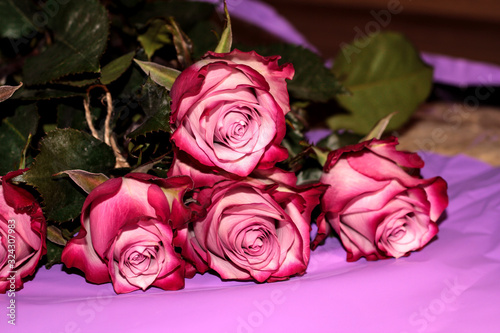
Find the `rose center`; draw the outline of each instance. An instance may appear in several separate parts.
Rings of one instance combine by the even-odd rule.
[[[254,255],[258,254],[263,250],[265,234],[259,229],[255,230],[251,230],[247,232],[246,232],[242,246],[245,251],[245,253],[252,255]]]

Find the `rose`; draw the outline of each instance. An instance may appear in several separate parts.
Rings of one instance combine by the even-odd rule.
[[[0,177],[1,184],[0,189],[0,293],[4,293],[8,290],[17,290],[21,288],[23,284],[22,279],[33,274],[40,259],[46,253],[46,223],[40,207],[34,197],[30,193],[23,189],[14,185],[9,180],[23,173],[26,170],[20,170],[9,173],[3,177]]]
[[[175,244],[181,247],[183,257],[192,264],[198,272],[205,273],[209,268],[214,270],[224,279],[265,281],[269,282],[287,279],[292,276],[304,274],[308,264],[310,252],[310,218],[312,210],[319,202],[319,197],[324,188],[318,184],[301,188],[288,186],[297,180],[293,174],[280,171],[267,171],[275,174],[266,180],[254,179],[245,182],[229,180],[218,182],[214,187],[201,190],[197,200],[208,209],[206,216],[190,224],[188,228],[179,229]],[[272,182],[271,178],[284,180],[286,183],[279,184]]]
[[[235,50],[230,53],[220,54],[210,52],[201,60],[183,71],[175,81],[171,90],[172,110],[170,122],[174,131],[172,137],[177,147],[191,155],[201,163],[215,169],[220,169],[245,177],[256,168],[268,168],[288,157],[287,149],[280,146],[286,130],[284,115],[290,110],[288,93],[285,79],[291,79],[294,72],[291,64],[278,66],[277,61],[280,57],[263,57],[254,52],[243,52]]]
[[[408,255],[410,251],[419,250],[429,242],[438,232],[436,221],[447,206],[448,202],[446,181],[439,177],[424,179],[408,174],[403,168],[418,169],[423,167],[424,163],[416,153],[397,151],[395,147],[398,143],[396,138],[392,137],[386,140],[376,140],[366,141],[356,145],[345,147],[330,153],[320,181],[330,186],[322,198],[322,215],[318,220],[318,236],[313,243],[313,248],[326,236],[330,224],[339,236],[341,241],[347,252],[347,261],[355,261],[364,256],[368,260],[374,260]]]
[[[75,267],[83,271],[88,281],[95,283],[104,283],[112,281],[116,293],[125,293],[140,289],[144,290],[152,285],[167,290],[176,290],[184,287],[184,264],[173,248],[173,228],[181,226],[189,217],[190,212],[183,204],[183,195],[193,185],[189,177],[175,177],[167,179],[161,179],[144,174],[133,173],[122,177],[108,180],[91,191],[84,204],[81,217],[81,228],[77,236],[70,240],[62,254],[62,262],[68,267]]]

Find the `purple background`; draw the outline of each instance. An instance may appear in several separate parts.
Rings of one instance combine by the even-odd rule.
[[[213,274],[198,275],[187,281],[185,289],[178,291],[163,291],[155,288],[116,296],[111,284],[97,285],[87,283],[82,276],[64,273],[60,264],[49,270],[41,268],[32,281],[25,283],[24,289],[16,293],[16,326],[7,325],[7,295],[0,295],[0,332],[146,332],[150,331],[171,332],[333,332],[500,332],[500,170],[464,156],[446,157],[422,152],[426,165],[423,171],[425,177],[440,175],[448,181],[450,202],[445,219],[441,222],[438,237],[422,250],[405,258],[368,262],[362,259],[354,263],[346,263],[344,251],[336,238],[330,238],[312,254],[306,275],[282,282],[269,284],[257,284],[250,282],[223,282]],[[436,66],[435,81],[459,85],[484,84],[484,78],[491,84],[500,82],[499,68],[435,55],[426,55],[424,59]],[[268,29],[294,43],[308,45],[306,40],[271,9],[258,1],[230,1],[229,10],[235,16],[252,13],[254,18],[267,17],[263,22],[274,22]]]

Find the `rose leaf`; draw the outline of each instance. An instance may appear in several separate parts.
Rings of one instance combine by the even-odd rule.
[[[219,43],[215,49],[216,54],[217,53],[228,53],[231,51],[232,43],[232,38],[233,40],[232,34],[231,21],[229,13],[227,7],[226,1],[224,1],[224,11],[226,20],[226,24],[221,36]]]
[[[53,265],[61,263],[61,258],[62,252],[64,248],[63,246],[56,244],[50,241],[46,242],[47,249],[47,253],[46,255],[47,261],[45,265],[46,269],[50,269]]]
[[[340,105],[351,113],[329,117],[327,123],[333,129],[348,129],[360,134],[367,134],[376,123],[382,118],[393,112],[398,112],[392,119],[386,130],[390,131],[398,128],[405,123],[420,103],[426,99],[431,90],[432,84],[432,69],[422,61],[416,49],[403,35],[392,32],[384,32],[362,39],[356,40],[352,44],[343,46],[341,51],[335,59],[332,71],[341,81],[350,94],[340,95],[336,97]]]
[[[171,109],[167,96],[167,92],[165,88],[155,83],[149,78],[142,88],[141,105],[146,115],[145,120],[141,126],[127,136],[131,138],[136,138],[141,135],[144,135],[149,132],[160,131],[170,132],[170,126],[169,122]]]
[[[155,52],[164,46],[172,43],[172,42],[169,36],[169,31],[164,20],[160,19],[154,19],[150,24],[147,30],[144,34],[139,35],[137,39],[143,48],[149,60],[152,58]]]
[[[265,56],[272,56],[277,55],[281,56],[280,64],[287,63],[292,63],[295,70],[295,74],[292,80],[287,82],[288,91],[293,97],[314,102],[326,102],[332,99],[340,93],[344,92],[344,89],[335,76],[324,64],[322,59],[313,52],[302,47],[289,44],[276,44],[256,47],[246,50],[251,51],[253,48],[258,53]]]
[[[23,151],[29,139],[30,134],[34,135],[37,129],[39,116],[38,116],[36,104],[28,104],[30,105],[20,106],[16,109],[14,116],[3,119],[0,125],[0,175],[5,175],[7,172],[18,169],[23,158]]]
[[[22,86],[22,82],[17,86],[12,86],[6,85],[0,86],[0,102],[2,102],[6,100],[11,97],[14,93],[16,91]]]
[[[20,39],[32,35],[32,32],[38,30],[32,20],[37,9],[33,2],[28,0],[9,0],[5,1],[0,1],[0,37],[15,39]]]
[[[100,80],[102,84],[107,85],[118,79],[130,66],[135,55],[135,52],[130,52],[110,62],[103,67],[101,71],[101,76]]]
[[[106,47],[109,30],[108,18],[106,10],[97,0],[88,0],[86,1],[71,1],[63,5],[59,5],[57,13],[51,17],[48,23],[48,28],[53,32],[53,43],[38,55],[27,59],[23,70],[26,85],[42,84],[53,81],[65,75],[88,72],[97,74],[100,70],[99,60]],[[50,6],[47,2],[44,6]]]
[[[134,59],[134,60],[146,74],[150,76],[153,81],[169,90],[170,90],[175,80],[180,74],[181,72],[175,69],[160,65],[156,63],[151,62],[147,62]]]
[[[25,173],[24,178],[28,184],[37,188],[42,197],[47,218],[60,223],[75,218],[79,215],[86,196],[69,178],[53,177],[53,175],[62,171],[79,169],[94,173],[107,173],[115,164],[115,157],[111,148],[104,143],[88,134],[74,129],[57,129],[48,133],[40,144],[40,150],[31,169]]]

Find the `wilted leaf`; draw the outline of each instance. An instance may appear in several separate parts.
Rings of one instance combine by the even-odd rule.
[[[59,245],[64,246],[65,246],[67,242],[65,238],[64,238],[60,229],[53,225],[49,225],[47,228],[47,239],[52,242]]]
[[[54,43],[50,45],[40,55],[27,59],[24,68],[24,78],[27,85],[41,84],[55,80],[66,75],[87,72],[99,72],[100,68],[99,61],[101,56],[105,49],[108,36],[108,20],[105,8],[96,0],[88,0],[86,1],[72,1],[60,6],[59,11],[50,19],[48,26],[53,32]]]
[[[66,170],[58,173],[53,176],[57,176],[65,174],[69,176],[79,187],[87,193],[89,193],[95,188],[109,179],[107,176],[101,173],[91,173],[84,170]]]
[[[184,33],[174,19],[172,16],[169,20],[170,24],[166,26],[172,35],[173,40],[174,44],[177,54],[177,58],[182,67],[185,68],[192,64],[191,63],[192,43],[188,36]]]
[[[42,197],[47,218],[59,222],[63,222],[77,217],[80,213],[86,195],[80,191],[69,178],[53,177],[56,173],[67,170],[80,169],[95,173],[105,173],[112,169],[115,164],[115,157],[111,148],[104,143],[83,132],[71,129],[57,129],[47,134],[40,144],[40,151],[31,169],[24,174],[24,179],[31,185],[37,188]]]
[[[8,171],[17,170],[23,157],[23,151],[29,138],[29,134],[35,134],[37,129],[38,121],[38,117],[37,108],[35,104],[29,104],[31,105],[21,106],[16,109],[14,116],[3,119],[0,125],[0,175],[5,175]]]
[[[0,86],[0,102],[2,102],[6,100],[11,97],[14,93],[16,91],[22,86],[22,83],[21,83],[17,86],[10,86],[8,85]]]
[[[432,68],[423,63],[413,45],[401,34],[388,32],[378,34],[356,41],[352,44],[344,47],[335,60],[332,70],[351,94],[338,96],[337,101],[351,114],[334,116],[328,119],[328,125],[334,129],[350,129],[360,134],[367,134],[378,120],[393,112],[398,112],[386,129],[390,131],[398,128],[404,124],[420,103],[426,99],[432,87]]]

